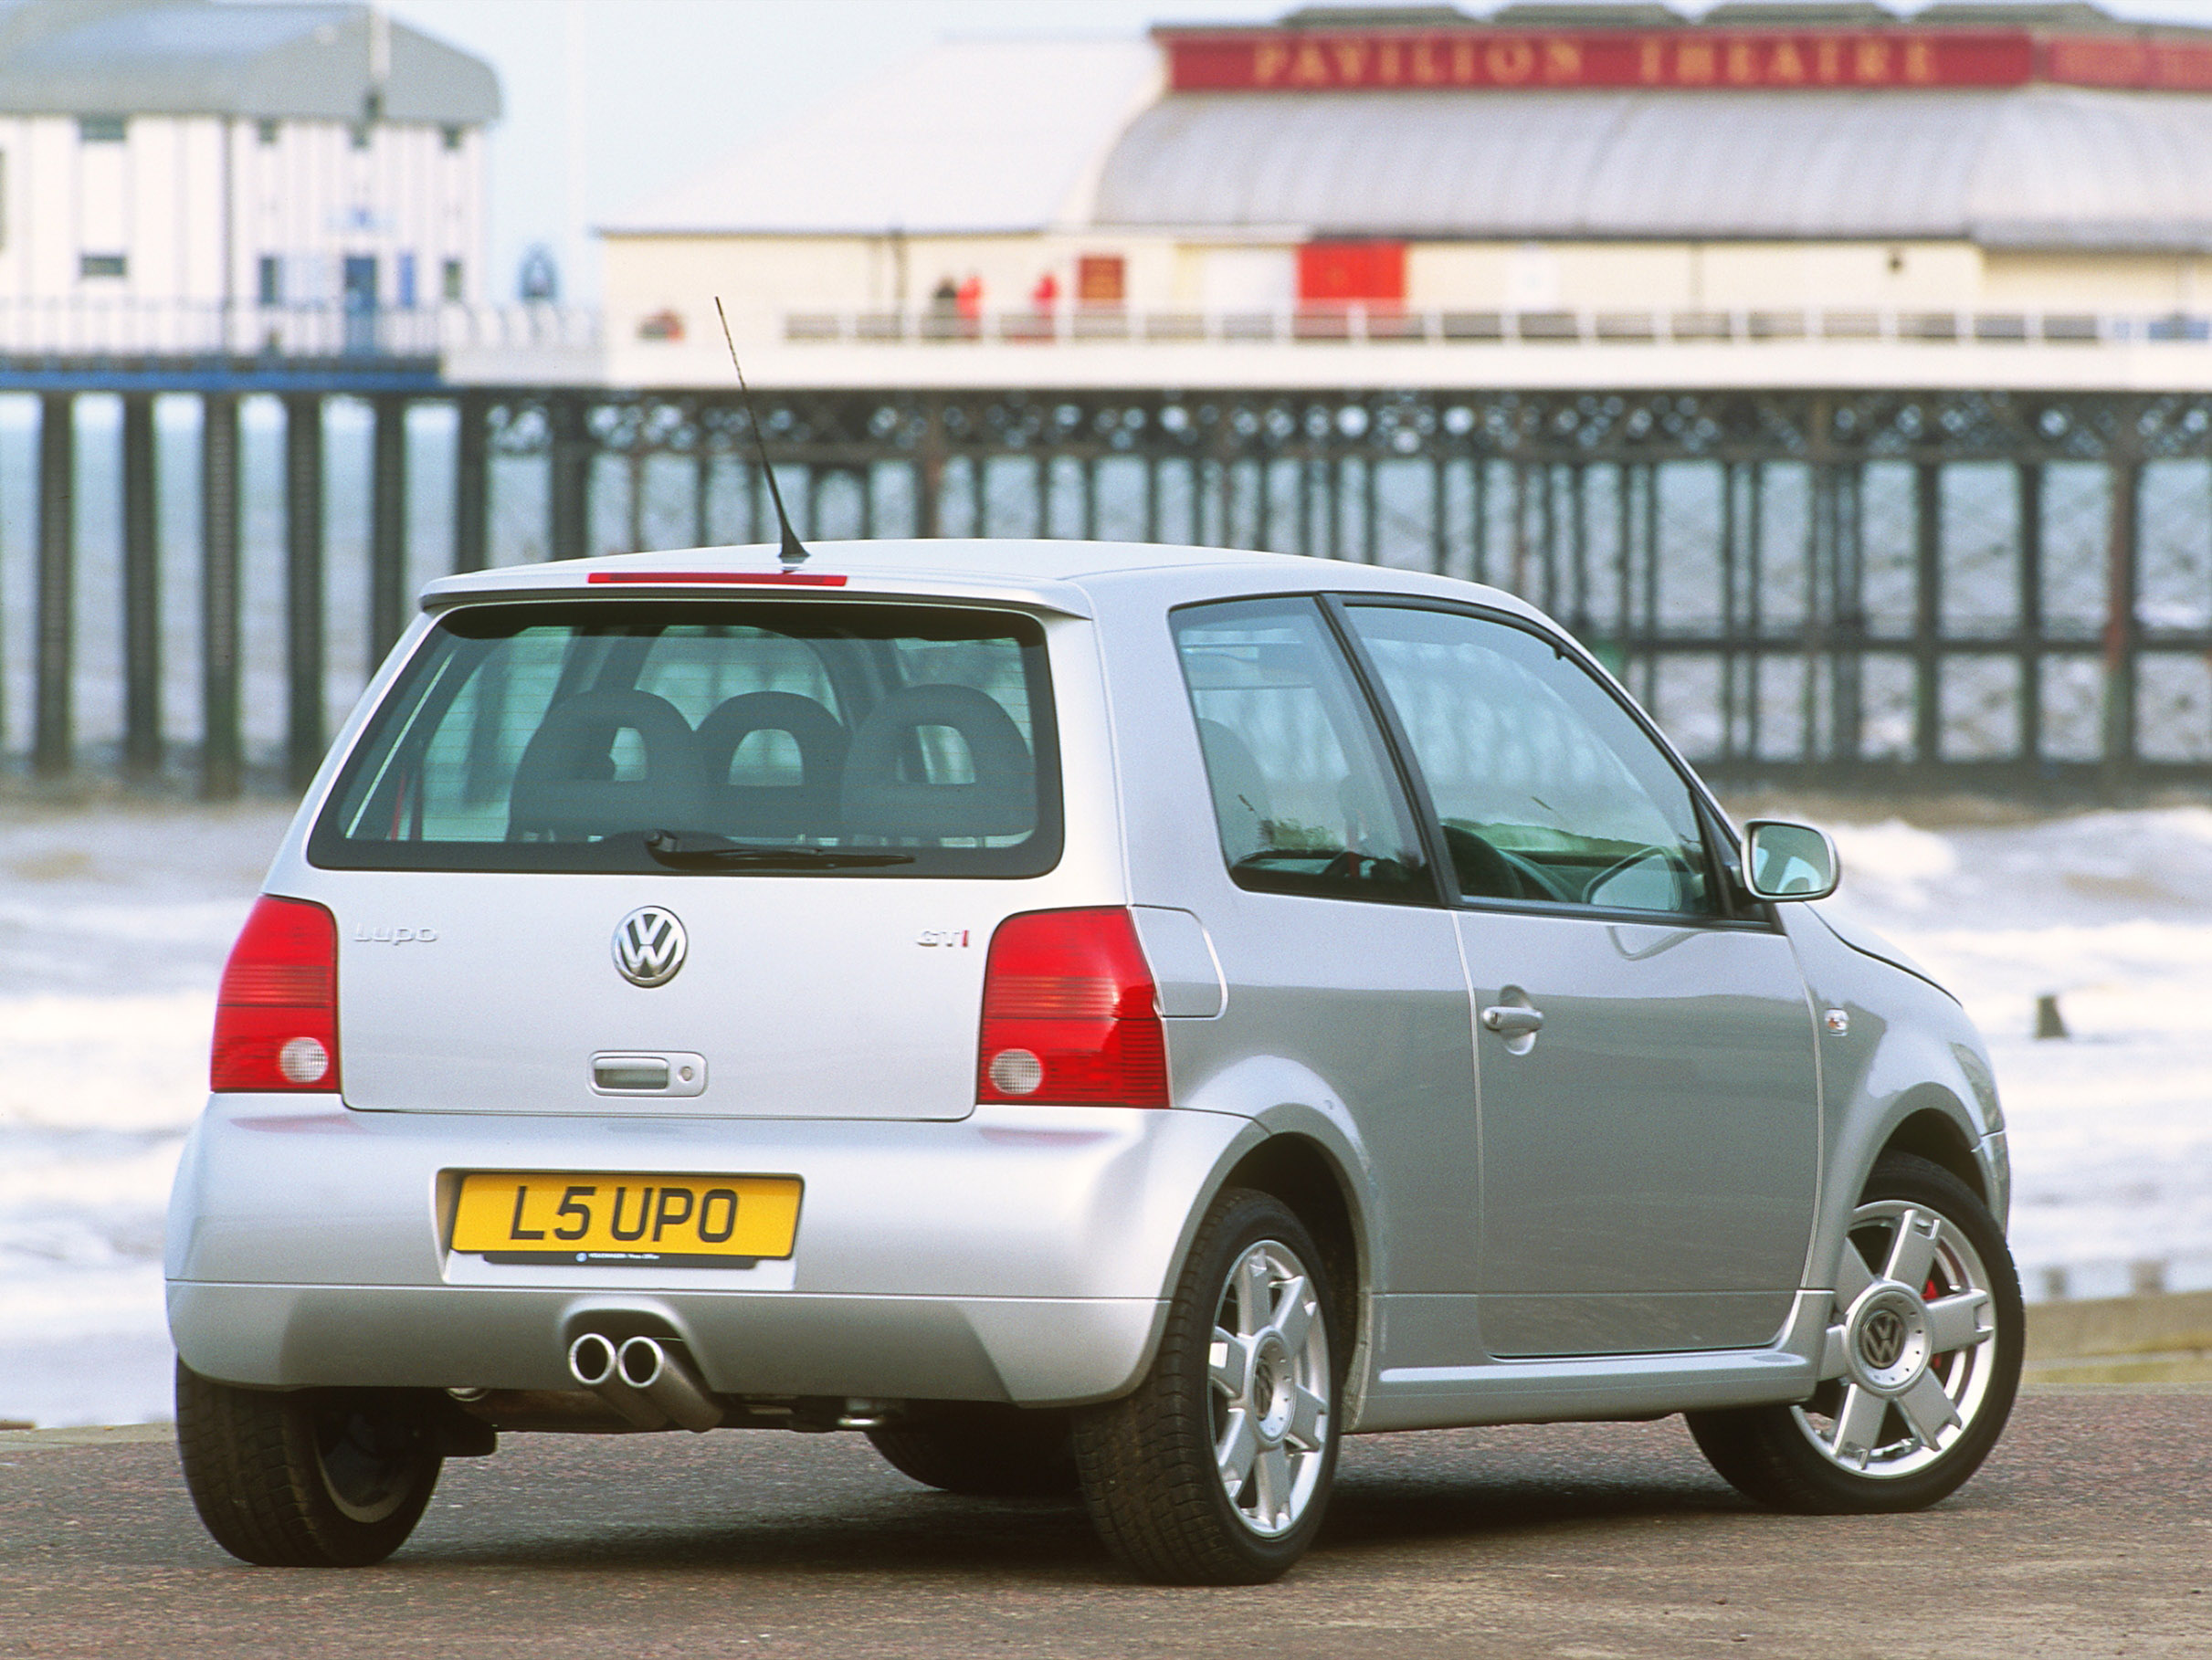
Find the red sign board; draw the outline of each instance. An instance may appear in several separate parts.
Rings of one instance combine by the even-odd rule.
[[[2087,86],[2192,91],[2212,90],[2212,45],[2140,39],[2119,37],[2054,37],[2045,42],[2042,79]]]
[[[1350,303],[1399,304],[1406,297],[1406,245],[1396,242],[1320,243],[1309,243],[1299,249],[1298,278],[1300,304],[1322,306]]]
[[[2125,36],[2043,37],[2019,29],[1723,30],[1688,29],[1644,33],[1628,30],[1518,31],[1478,29],[1158,30],[1168,55],[1170,87],[1176,91],[1302,91],[1486,89],[1831,89],[2016,86],[2038,79],[2096,86],[2212,91],[2212,45],[2145,40]]]

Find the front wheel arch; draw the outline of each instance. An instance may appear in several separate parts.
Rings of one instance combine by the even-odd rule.
[[[1986,1206],[1991,1201],[1987,1183],[1970,1140],[1950,1113],[1933,1104],[1919,1106],[1891,1131],[1875,1161],[1898,1154],[1910,1154],[1943,1168],[1960,1179]]]
[[[1773,1508],[1804,1513],[1870,1513],[1920,1509],[1943,1499],[1975,1473],[2002,1434],[2017,1392],[2025,1347],[2025,1317],[2018,1285],[2001,1229],[1980,1199],[1953,1173],[1913,1154],[1886,1154],[1866,1179],[1849,1233],[1872,1232],[1871,1253],[1861,1256],[1847,1233],[1847,1276],[1839,1272],[1815,1392],[1801,1402],[1690,1413],[1691,1434],[1715,1470],[1749,1497]]]

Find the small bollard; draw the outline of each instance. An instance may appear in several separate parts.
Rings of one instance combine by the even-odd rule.
[[[2057,993],[2046,993],[2038,996],[2037,1003],[2035,1036],[2037,1040],[2069,1039],[2070,1035],[2060,1012]]]
[[[2166,1287],[2166,1263],[2162,1259],[2143,1259],[2130,1264],[2131,1293],[2134,1295],[2154,1295],[2165,1293]]]
[[[2070,1295],[2070,1275],[2065,1265],[2045,1266],[2041,1270],[2041,1280],[2044,1299],[2053,1301],[2066,1300]]]

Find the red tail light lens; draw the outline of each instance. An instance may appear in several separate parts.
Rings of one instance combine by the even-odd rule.
[[[977,1087],[979,1103],[1010,1102],[1164,1108],[1170,1105],[1163,1026],[1156,1009],[1154,984],[1128,911],[1121,908],[1032,912],[1008,918],[993,936],[986,965]]]
[[[336,1011],[336,926],[329,910],[312,902],[263,896],[258,900],[226,962],[218,998],[211,1061],[211,1088],[216,1091],[335,1092],[340,1086]]]

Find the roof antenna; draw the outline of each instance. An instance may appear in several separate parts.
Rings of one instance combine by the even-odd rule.
[[[774,469],[766,455],[761,424],[752,403],[720,296],[716,296],[714,303],[737,377],[762,468],[778,518],[781,533],[780,561],[786,567],[795,567],[811,557],[797,537],[783,503]]]

